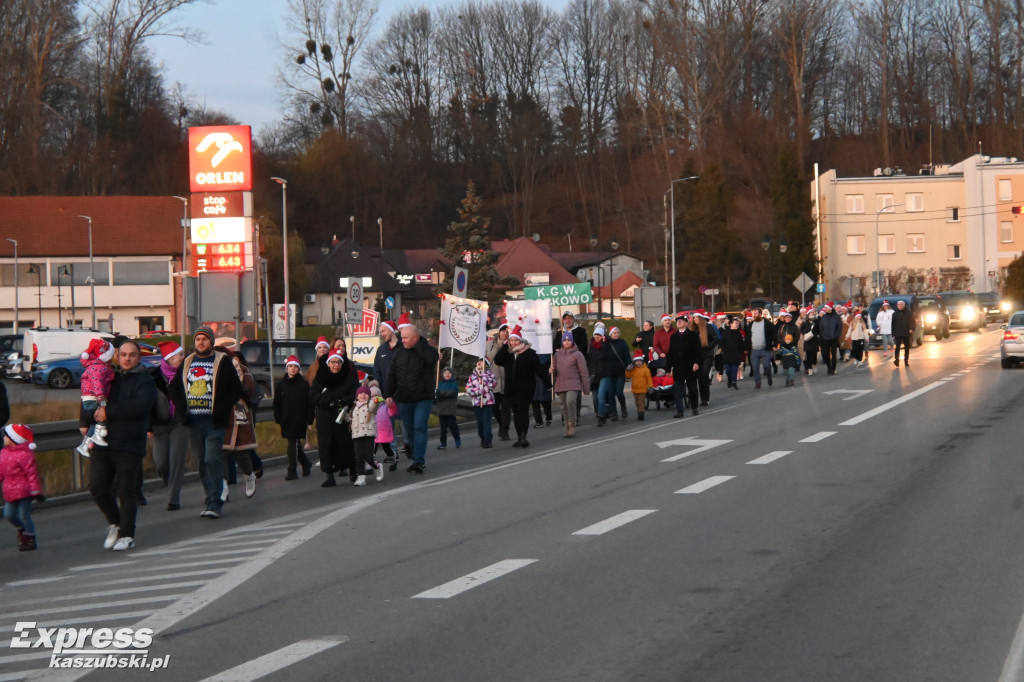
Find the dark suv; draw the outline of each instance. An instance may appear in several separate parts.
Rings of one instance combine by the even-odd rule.
[[[274,340],[272,345],[273,351],[273,378],[269,365],[268,340],[245,340],[241,345],[240,350],[248,365],[250,371],[256,381],[263,389],[267,396],[271,395],[273,383],[284,375],[285,363],[289,356],[295,355],[300,361],[303,373],[316,359],[315,342],[311,340],[291,339]]]
[[[1008,312],[1010,311],[1010,305],[1003,306],[1000,298],[997,292],[984,292],[975,294],[983,311],[985,322],[992,322],[1007,319]]]
[[[949,315],[942,297],[937,295],[919,295],[917,298],[924,334],[933,334],[936,340],[941,340],[949,337]]]
[[[975,333],[985,323],[984,314],[975,294],[968,290],[951,290],[938,292],[946,306],[949,316],[950,328],[964,328]]]

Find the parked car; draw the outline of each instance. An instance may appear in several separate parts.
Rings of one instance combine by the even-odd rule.
[[[999,296],[997,292],[983,292],[975,295],[983,311],[985,322],[993,322],[1001,320],[1006,321],[1011,307],[1010,302],[1002,300]]]
[[[876,317],[881,308],[883,301],[888,301],[891,309],[896,310],[898,302],[903,300],[916,319],[916,323],[914,332],[910,342],[912,346],[922,346],[924,338],[924,326],[922,320],[917,295],[889,295],[877,298],[870,304],[868,311],[873,332],[868,340],[869,348],[880,348],[882,344],[882,336],[877,331]]]
[[[949,315],[944,302],[940,295],[919,295],[918,300],[918,305],[921,312],[921,316],[924,334],[933,334],[936,340],[941,340],[950,336],[949,325]]]
[[[34,364],[30,378],[33,384],[46,385],[52,388],[71,388],[80,385],[84,368],[79,355],[54,359]],[[141,364],[148,368],[160,366],[161,354],[157,348],[147,344],[140,343]]]
[[[967,290],[951,290],[939,292],[947,308],[951,329],[958,328],[976,332],[985,322],[982,309],[974,293]]]
[[[1003,332],[1000,342],[1001,363],[1002,369],[1019,366],[1024,357],[1024,310],[1014,312],[1009,318],[1007,324],[1001,326]]]
[[[99,338],[110,340],[115,338],[112,333],[86,328],[57,328],[39,327],[24,331],[20,377],[31,379],[37,363],[77,356],[87,347],[92,339]]]
[[[24,338],[22,334],[0,335],[0,373],[3,376],[16,376],[20,373],[21,355]]]

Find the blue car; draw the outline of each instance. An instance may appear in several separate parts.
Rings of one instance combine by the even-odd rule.
[[[79,357],[61,358],[35,364],[31,375],[32,383],[39,385],[47,385],[52,388],[72,388],[80,385],[84,368]],[[159,366],[161,359],[161,354],[156,347],[146,344],[139,344],[141,353],[141,363],[146,369]]]

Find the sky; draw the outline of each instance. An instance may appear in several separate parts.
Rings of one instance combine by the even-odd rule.
[[[147,43],[156,64],[162,65],[166,90],[170,91],[176,82],[184,84],[186,96],[204,102],[207,109],[221,111],[252,127],[254,137],[264,125],[280,120],[279,100],[283,92],[276,79],[278,68],[285,58],[278,43],[287,36],[284,22],[286,0],[214,0],[209,3],[195,3],[180,10],[170,18],[178,25],[200,30],[206,34],[204,45],[190,45],[180,39],[154,38]],[[436,8],[453,4],[454,0],[382,0],[374,29],[380,31],[394,12],[408,6]],[[547,0],[547,4],[555,7],[563,4],[564,0]]]

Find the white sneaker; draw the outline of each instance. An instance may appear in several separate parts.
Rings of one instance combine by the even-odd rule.
[[[92,442],[98,445],[103,446],[107,446],[108,444],[104,436],[100,434],[97,430],[91,437]]]
[[[361,486],[365,486],[366,482],[366,478],[363,474],[357,477],[357,478],[353,483],[353,485],[358,487]]]
[[[90,458],[91,454],[89,448],[90,440],[87,436],[78,447],[77,445],[76,451],[82,456],[86,458]]]
[[[255,494],[256,490],[256,478],[255,473],[246,477],[245,484],[245,494],[247,498],[251,498]]]
[[[375,479],[379,482],[383,480],[384,476],[384,471],[383,467],[381,463],[377,463],[377,468],[375,472]]]
[[[227,503],[229,500],[229,492],[228,483],[225,478],[223,480],[221,498],[222,503]]]
[[[104,549],[112,549],[117,541],[118,539],[118,525],[109,525],[107,535],[103,545]]]
[[[118,538],[112,548],[114,552],[115,551],[122,551],[134,548],[134,538],[125,536]]]

